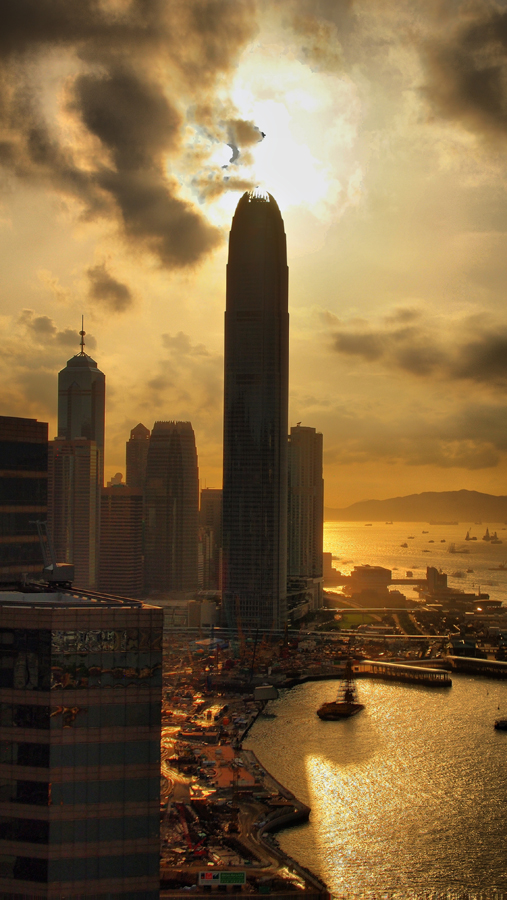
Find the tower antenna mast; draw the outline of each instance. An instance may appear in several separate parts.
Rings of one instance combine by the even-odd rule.
[[[82,314],[82,328],[80,332],[81,340],[81,355],[85,355],[84,352],[84,348],[85,344],[84,339],[86,333],[84,330],[84,317]]]

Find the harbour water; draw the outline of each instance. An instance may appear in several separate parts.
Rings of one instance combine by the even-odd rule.
[[[377,900],[381,898],[452,900],[507,897],[507,733],[494,730],[494,718],[507,716],[507,683],[455,674],[452,688],[429,688],[364,680],[359,682],[360,698],[366,709],[350,720],[324,723],[315,712],[326,699],[332,699],[337,686],[332,682],[307,683],[284,692],[266,708],[277,717],[259,717],[245,743],[276,778],[312,808],[309,823],[279,834],[281,848],[326,880],[333,897],[354,900]],[[448,572],[463,571],[463,576],[449,576],[449,584],[469,590],[485,589],[493,599],[507,600],[507,571],[489,571],[507,560],[507,539],[504,524],[489,525],[505,543],[496,546],[481,540],[485,527],[476,525],[472,532],[480,540],[464,542],[467,526],[433,526],[423,523],[394,524],[327,523],[326,548],[339,558],[333,564],[344,573],[365,562],[392,568],[393,576],[404,577],[407,569],[422,577],[428,564]],[[450,555],[446,546],[453,542],[458,552]],[[461,546],[470,553],[458,553]]]
[[[407,571],[412,571],[414,578],[426,577],[426,566],[433,566],[447,573],[449,586],[476,593],[480,590],[490,594],[491,599],[507,601],[507,526],[503,523],[464,523],[449,525],[433,525],[423,522],[396,522],[392,524],[374,522],[370,525],[362,522],[326,522],[324,530],[324,550],[333,554],[333,566],[345,574],[350,574],[354,566],[367,564],[384,566],[392,570],[393,578],[405,578]],[[501,543],[495,544],[482,540],[488,526],[490,534],[496,532]],[[409,598],[418,596],[404,585],[399,588]],[[467,532],[478,540],[465,540]]]

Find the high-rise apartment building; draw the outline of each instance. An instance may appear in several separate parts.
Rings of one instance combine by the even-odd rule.
[[[162,610],[139,603],[100,602],[63,593],[1,592],[0,599],[0,712],[3,738],[0,744],[0,897],[21,900],[56,900],[62,898],[134,900],[159,900],[159,813]]]
[[[308,583],[308,588],[312,596],[312,606],[321,606],[323,583],[323,533],[324,511],[323,468],[323,437],[314,428],[298,425],[291,428],[288,449],[289,488],[288,493],[288,575],[290,579],[305,579]]]
[[[143,491],[145,482],[148,451],[149,446],[150,432],[141,422],[130,431],[130,438],[126,443],[126,482],[129,487]]]
[[[99,589],[103,591],[128,597],[141,597],[143,592],[143,492],[121,483],[102,488],[101,499]]]
[[[48,461],[48,425],[34,419],[0,416],[0,583],[19,583],[25,575],[35,577],[41,574],[43,566],[42,553],[36,529],[32,523],[38,519],[45,522],[47,514]]]
[[[287,531],[288,349],[289,342],[288,277],[285,231],[279,208],[271,195],[257,189],[244,194],[237,206],[230,231],[225,322],[224,465],[223,489],[223,603],[227,625],[235,625],[239,616],[244,625],[266,629],[283,627],[286,617]]]
[[[57,438],[48,445],[49,482],[48,513],[48,525],[58,561],[74,565],[74,581],[77,587],[85,589],[97,589],[98,583],[100,520],[100,491],[98,485],[98,471],[100,467],[101,454],[96,442],[84,439],[66,440],[62,438]]]
[[[145,588],[152,591],[186,591],[196,589],[198,581],[197,560],[198,519],[199,509],[198,466],[194,432],[190,422],[160,421],[155,423],[150,437],[147,463],[145,489]]]

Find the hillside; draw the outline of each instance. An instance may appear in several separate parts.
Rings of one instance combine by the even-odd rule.
[[[473,491],[461,490],[445,492],[428,492],[383,500],[372,500],[360,501],[342,509],[325,508],[325,521],[331,521],[447,521],[454,521],[467,523],[478,522],[507,522],[507,496],[497,496]]]

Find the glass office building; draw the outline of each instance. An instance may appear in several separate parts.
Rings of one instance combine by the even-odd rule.
[[[0,584],[16,584],[26,576],[37,577],[42,573],[43,559],[38,536],[33,522],[38,519],[45,521],[47,513],[48,468],[48,425],[34,419],[0,416]]]
[[[230,231],[225,322],[223,525],[223,604],[228,626],[235,626],[240,618],[243,625],[269,630],[282,627],[286,619],[287,529],[288,348],[289,344],[288,279],[286,240],[281,213],[273,197],[257,189],[244,194],[237,206]]]
[[[159,806],[162,610],[139,602],[99,601],[63,593],[2,592],[0,596],[0,889],[0,897],[33,900],[69,898],[104,900],[154,900],[159,897]]]

